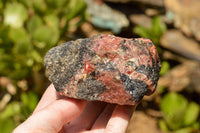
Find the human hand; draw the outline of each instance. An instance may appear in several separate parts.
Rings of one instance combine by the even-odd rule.
[[[132,114],[136,106],[123,106],[112,104],[96,101],[88,102],[84,100],[80,100],[76,99],[68,98],[61,96],[57,93],[53,85],[50,85],[45,92],[33,113],[29,118],[15,129],[13,133],[58,133],[94,133],[98,132],[99,133],[123,133],[125,132]]]

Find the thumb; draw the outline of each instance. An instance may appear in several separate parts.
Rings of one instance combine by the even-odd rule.
[[[13,133],[24,133],[22,132],[31,133],[41,133],[45,132],[52,133],[56,133],[61,130],[62,126],[76,118],[83,110],[86,104],[86,101],[82,100],[70,99],[60,99],[55,101],[41,110],[37,112],[32,115],[23,123],[14,130]]]

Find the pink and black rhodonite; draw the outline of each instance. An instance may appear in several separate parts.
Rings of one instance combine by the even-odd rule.
[[[57,91],[62,95],[70,97],[79,99],[92,100],[105,101],[103,102],[116,103],[122,105],[135,105],[142,99],[144,95],[150,95],[155,91],[159,77],[159,72],[161,67],[160,63],[159,56],[155,47],[152,42],[148,39],[139,38],[133,39],[129,39],[118,37],[111,35],[97,35],[90,38],[83,39],[79,39],[74,41],[67,42],[63,44],[53,48],[46,54],[44,62],[45,62],[46,72],[49,79],[54,85]]]

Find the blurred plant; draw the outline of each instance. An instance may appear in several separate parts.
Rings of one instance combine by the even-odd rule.
[[[0,109],[0,125],[1,133],[7,132],[11,132],[14,127],[28,117],[33,110],[38,100],[38,93],[42,92],[42,85],[46,84],[43,79],[44,79],[43,62],[43,58],[46,52],[52,47],[56,45],[61,41],[68,39],[65,36],[68,31],[70,27],[77,28],[85,19],[85,13],[86,5],[83,0],[6,0],[1,0],[0,3],[0,77],[2,76],[9,77],[12,81],[13,84],[17,84],[21,79],[28,81],[28,90],[23,90],[18,87],[16,95],[11,95],[12,97],[8,104],[4,109]],[[5,87],[0,86],[1,96],[6,93],[7,93]],[[71,24],[69,22],[75,18],[78,20]],[[34,88],[31,92],[30,88]]]
[[[52,47],[56,45],[60,39],[64,36],[68,29],[70,20],[71,20],[77,16],[81,17],[80,22],[84,17],[84,11],[86,7],[85,3],[81,0],[28,0],[20,0],[17,3],[16,0],[10,0],[8,1],[1,1],[0,4],[3,9],[2,16],[3,20],[0,20],[0,65],[0,75],[6,76],[16,80],[26,78],[34,71],[38,72],[42,69],[43,63],[43,57],[48,50]]]
[[[166,61],[162,61],[161,66],[162,66],[161,69],[160,73],[159,73],[161,76],[166,74],[170,69],[170,64]]]
[[[160,107],[161,110],[163,114],[163,119],[159,121],[159,125],[162,130],[170,132],[171,131],[177,133],[189,133],[197,131],[200,127],[200,126],[198,118],[200,110],[200,106],[194,102],[188,102],[186,98],[179,94],[172,92],[170,92],[164,96],[161,102]]]
[[[151,27],[138,26],[134,27],[133,32],[141,36],[142,37],[151,39],[153,43],[154,43],[157,48],[158,48],[158,43],[159,45],[160,38],[167,29],[166,25],[161,19],[159,16],[157,16],[153,18],[152,22]]]
[[[30,91],[26,94],[27,93],[22,93],[20,96],[20,102],[18,101],[13,101],[9,103],[3,111],[1,111],[0,116],[0,125],[1,133],[10,133],[15,128],[17,124],[19,124],[23,121],[32,113],[38,102],[38,95],[35,93],[31,91]]]

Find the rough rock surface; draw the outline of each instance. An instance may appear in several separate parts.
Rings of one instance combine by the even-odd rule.
[[[137,103],[142,99],[144,95],[149,95],[155,91],[159,77],[160,66],[161,68],[159,57],[156,49],[152,42],[148,39],[139,38],[135,39],[128,39],[124,38],[116,37],[112,35],[96,35],[94,37],[67,42],[63,44],[53,48],[46,54],[45,58],[45,62],[46,72],[49,79],[54,85],[56,89],[60,94],[71,97],[79,99],[92,100],[96,100],[103,101],[111,103],[115,103],[123,105],[133,105]]]

